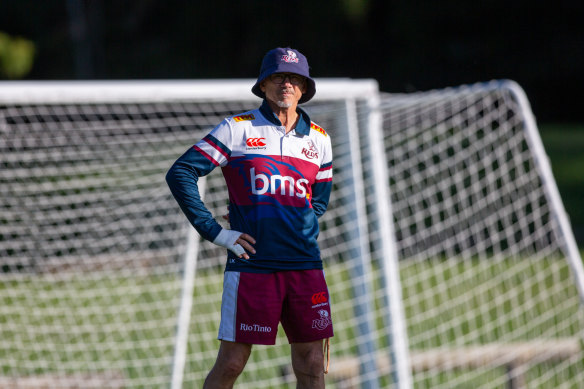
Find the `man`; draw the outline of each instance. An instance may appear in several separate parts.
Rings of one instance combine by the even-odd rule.
[[[296,50],[289,48],[277,48],[268,52],[263,59],[259,76],[251,91],[264,100],[259,108],[227,118],[177,160],[167,174],[167,182],[182,210],[201,236],[228,250],[224,279],[220,326],[218,338],[221,342],[216,362],[206,379],[204,388],[231,388],[248,360],[253,344],[274,344],[280,321],[291,345],[291,357],[298,388],[324,388],[323,359],[323,340],[333,336],[329,298],[317,238],[319,232],[318,219],[326,210],[332,185],[332,152],[330,138],[322,128],[312,122],[306,112],[297,105],[308,101],[315,95],[315,82],[310,76],[306,57]],[[221,167],[228,188],[230,204],[228,218],[231,229],[221,228],[201,200],[197,186],[198,177],[206,175],[217,166]]]

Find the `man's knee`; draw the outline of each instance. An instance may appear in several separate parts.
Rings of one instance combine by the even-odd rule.
[[[310,346],[307,345],[297,346],[293,348],[293,357],[292,359],[294,371],[298,374],[313,377],[319,377],[323,375],[323,365],[324,359],[321,342],[316,342]]]
[[[222,342],[215,365],[209,375],[208,381],[212,381],[233,382],[241,374],[245,367],[251,351],[251,345],[240,344],[227,342]]]
[[[220,370],[225,377],[233,378],[234,379],[238,377],[242,372],[246,364],[246,360],[241,358],[231,357],[225,359],[221,361],[217,361],[216,368]]]

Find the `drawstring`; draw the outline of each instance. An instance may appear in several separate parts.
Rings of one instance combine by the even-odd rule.
[[[325,365],[324,370],[324,374],[328,374],[330,362],[330,344],[329,339],[331,338],[326,338],[323,345],[323,351],[324,359],[323,363],[326,362]]]

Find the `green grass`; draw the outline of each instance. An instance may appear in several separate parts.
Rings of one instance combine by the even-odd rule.
[[[0,353],[0,369],[3,375],[31,375],[58,372],[78,373],[83,371],[108,370],[124,370],[124,376],[131,378],[160,375],[161,371],[135,369],[130,364],[124,365],[123,361],[131,361],[154,356],[160,357],[172,353],[172,343],[156,342],[161,339],[172,339],[175,331],[174,320],[165,325],[166,319],[176,317],[178,290],[172,286],[174,277],[164,276],[137,277],[132,275],[103,278],[88,278],[80,276],[66,281],[56,281],[49,276],[34,277],[0,283],[0,293],[3,312],[0,316],[2,344]],[[109,365],[98,368],[103,361],[109,361]],[[20,361],[15,367],[7,361]],[[149,326],[154,322],[162,323],[157,327]],[[149,309],[154,304],[160,309]],[[164,375],[169,367],[164,366]]]
[[[557,321],[567,320],[575,315],[578,308],[577,292],[575,287],[565,289],[561,294],[553,289],[558,284],[572,284],[572,276],[568,264],[563,261],[544,259],[530,262],[528,266],[524,266],[525,260],[510,260],[500,261],[484,259],[455,261],[449,260],[421,261],[402,263],[401,271],[404,288],[403,296],[409,321],[408,334],[410,338],[410,347],[422,349],[460,344],[465,336],[476,344],[488,344],[504,337],[508,340],[519,341],[536,338],[544,334],[549,337],[573,336],[577,334],[578,328],[572,328],[569,332],[561,333],[554,331]],[[413,300],[429,290],[433,290],[434,294],[423,300]],[[554,311],[553,320],[536,320],[540,316]],[[560,305],[570,297],[573,304],[560,309]],[[423,334],[436,333],[435,337],[426,340]],[[445,331],[440,334],[437,330],[442,325]],[[488,309],[484,305],[490,301]],[[488,323],[488,330],[483,330]]]
[[[0,371],[6,376],[88,371],[120,369],[125,377],[138,380],[136,387],[163,387],[154,384],[156,377],[169,379],[179,284],[176,276],[164,275],[146,277],[120,277],[104,279],[76,279],[57,281],[46,276],[0,283]],[[469,344],[499,342],[503,334],[505,341],[525,340],[529,338],[577,336],[581,330],[580,322],[573,322],[557,332],[558,323],[569,323],[579,304],[573,304],[575,289],[562,288],[558,293],[557,286],[573,282],[568,267],[562,260],[540,259],[522,267],[528,261],[452,260],[402,262],[401,273],[411,349],[422,350],[458,344],[462,336],[474,336]],[[215,359],[218,343],[216,338],[222,274],[219,270],[198,271],[189,342],[189,357],[185,371],[185,387],[199,387]],[[350,273],[344,263],[327,266],[335,323],[335,337],[332,341],[332,364],[338,358],[357,354],[356,342],[340,347],[359,333],[351,319],[354,304],[351,299]],[[281,327],[276,347],[256,346],[249,363],[258,367],[256,372],[246,372],[238,382],[251,384],[259,379],[272,381],[277,388],[294,388],[293,384],[283,383],[279,368],[289,363],[289,349]],[[470,380],[475,387],[497,379],[505,380],[505,369],[498,367],[477,371],[467,370],[441,373],[437,379],[416,375],[416,387],[426,387],[431,384]],[[530,381],[544,374],[553,375],[552,365],[536,366],[528,371]],[[379,313],[373,326],[381,333],[384,329],[384,315]],[[421,300],[415,300],[414,296],[422,296],[429,290],[436,291]],[[388,340],[379,334],[377,344],[386,345]],[[498,302],[488,307],[484,306],[485,299]],[[375,300],[378,307],[383,306],[381,297]],[[151,365],[140,365],[147,361],[159,361]],[[271,365],[266,366],[266,359],[275,359]],[[337,387],[332,381],[328,387]],[[575,367],[573,375],[579,374]]]

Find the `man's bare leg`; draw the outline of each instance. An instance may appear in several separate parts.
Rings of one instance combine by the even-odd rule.
[[[292,343],[291,348],[292,366],[297,379],[297,389],[322,389],[325,387],[323,361],[324,363],[323,344],[323,340],[304,343]]]
[[[234,383],[243,370],[247,362],[251,352],[252,346],[251,344],[238,343],[225,341],[221,341],[221,343],[215,364],[209,373],[202,388],[207,389],[229,389],[233,388]]]

